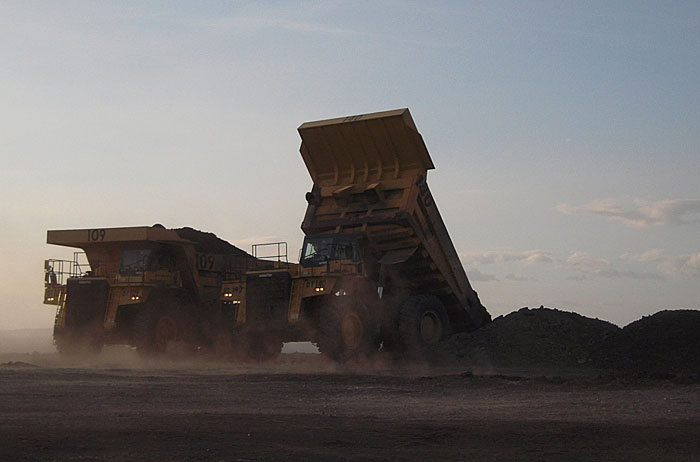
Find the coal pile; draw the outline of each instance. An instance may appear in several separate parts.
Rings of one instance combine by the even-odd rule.
[[[621,332],[603,342],[595,353],[594,362],[596,366],[635,373],[649,373],[700,374],[700,310],[665,310],[638,320],[624,327]]]
[[[634,322],[622,329],[606,321],[584,317],[576,313],[541,307],[537,309],[524,308],[495,320],[477,331],[454,335],[440,347],[440,353],[473,367],[550,369],[567,368],[581,368],[614,371],[629,374],[700,374],[700,311],[694,310],[662,311]]]
[[[592,354],[598,345],[619,333],[620,328],[609,322],[585,317],[575,313],[542,307],[538,309],[523,308],[503,317],[496,318],[493,322],[474,332],[459,334],[451,337],[444,347],[448,353],[476,366],[491,367],[575,367],[590,363],[593,359]]]
[[[173,229],[181,238],[191,241],[195,244],[196,251],[206,253],[230,255],[244,256],[248,254],[239,248],[220,238],[213,233],[201,231],[188,227]]]

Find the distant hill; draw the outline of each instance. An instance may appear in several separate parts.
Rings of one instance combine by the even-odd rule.
[[[52,353],[56,351],[53,344],[52,331],[51,327],[41,329],[26,329],[0,330],[0,353],[31,353],[35,351],[41,353]]]

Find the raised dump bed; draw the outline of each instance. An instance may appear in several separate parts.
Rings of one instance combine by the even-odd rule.
[[[249,339],[248,350],[266,359],[278,351],[282,341],[314,341],[323,353],[338,361],[357,360],[381,350],[392,351],[399,355],[426,352],[426,347],[444,340],[452,333],[475,329],[490,321],[490,316],[471,287],[426,182],[427,171],[433,168],[433,163],[407,109],[305,123],[298,128],[302,139],[301,153],[314,183],[312,191],[306,194],[308,205],[302,225],[305,237],[299,263],[262,271],[250,271],[241,280],[227,282],[224,287],[240,305],[242,337]]]
[[[298,128],[302,140],[301,153],[314,183],[313,190],[307,194],[308,207],[301,227],[307,237],[330,234],[350,234],[362,236],[369,277],[376,277],[382,290],[396,296],[426,294],[438,297],[448,310],[454,331],[475,328],[489,321],[490,317],[470,284],[427,183],[427,172],[435,166],[407,108],[388,111],[305,123]]]

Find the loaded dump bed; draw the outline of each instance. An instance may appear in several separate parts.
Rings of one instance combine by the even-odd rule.
[[[120,276],[125,260],[125,251],[147,248],[159,245],[179,250],[172,255],[179,261],[178,267],[187,283],[198,292],[201,285],[218,285],[219,280],[238,276],[256,264],[256,259],[242,250],[219,238],[213,234],[190,228],[167,229],[160,225],[149,226],[61,230],[48,230],[47,235],[47,243],[57,245],[79,248],[85,251],[93,277],[105,277],[114,282],[123,282],[124,278]],[[214,278],[218,281],[208,281]]]
[[[298,128],[302,140],[301,153],[314,183],[312,192],[307,194],[308,207],[301,227],[307,236],[332,233],[361,234],[368,243],[368,251],[374,255],[380,265],[391,265],[407,286],[420,293],[429,293],[440,297],[451,312],[464,310],[473,329],[491,320],[471,286],[426,181],[427,171],[434,166],[421,135],[417,130],[407,108],[390,111],[305,123]]]

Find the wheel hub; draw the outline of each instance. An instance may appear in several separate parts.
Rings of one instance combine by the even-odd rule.
[[[429,344],[435,343],[439,341],[442,335],[442,324],[437,314],[432,311],[426,311],[421,318],[420,327],[420,332],[422,340],[426,343]]]
[[[345,347],[349,350],[354,350],[360,345],[363,334],[363,326],[362,321],[356,313],[348,313],[343,319],[341,323],[341,336]]]

